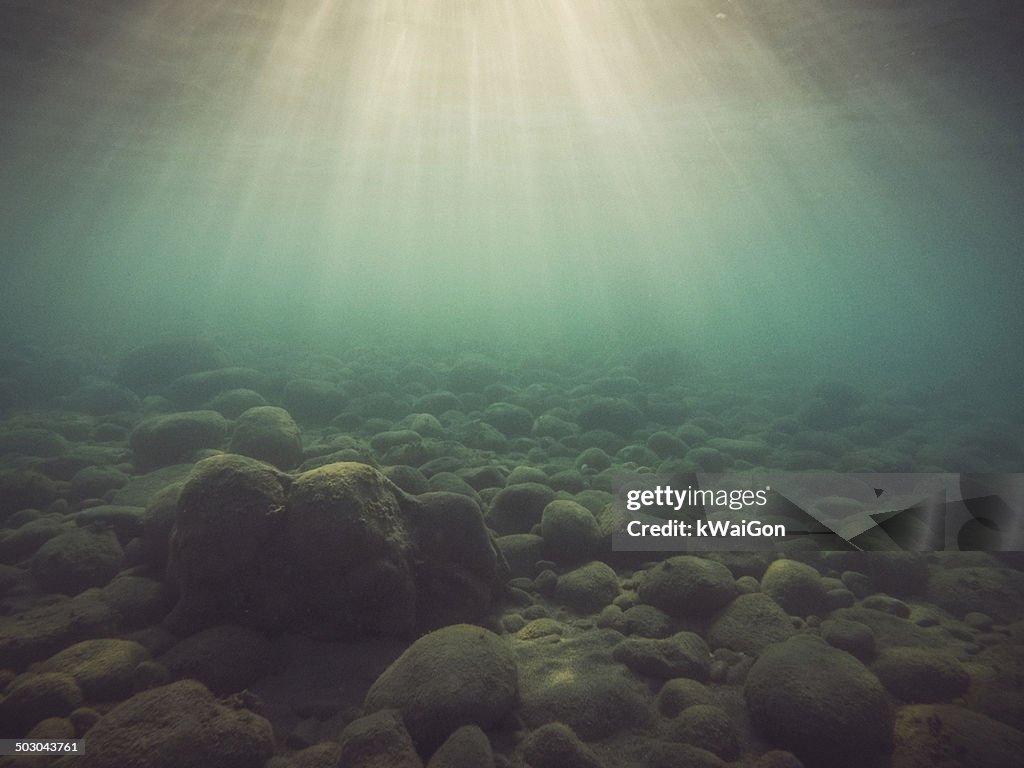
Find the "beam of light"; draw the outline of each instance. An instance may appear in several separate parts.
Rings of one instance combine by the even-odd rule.
[[[870,67],[872,41],[846,35],[827,55],[841,60],[838,94],[814,79],[801,56],[827,56],[812,44],[816,36],[828,42],[836,15],[811,0],[774,9],[732,0],[274,0],[248,3],[151,0],[94,19],[80,40],[52,56],[15,141],[24,160],[17,177],[41,179],[31,198],[35,249],[61,255],[78,248],[111,268],[97,274],[130,276],[140,304],[170,285],[183,294],[192,280],[195,309],[223,307],[300,307],[312,317],[328,323],[341,306],[411,306],[472,321],[488,313],[518,321],[530,315],[613,315],[627,335],[642,329],[643,318],[675,315],[683,326],[742,332],[775,324],[778,336],[808,327],[807,314],[823,311],[855,321],[876,294],[875,271],[902,242],[887,212],[899,192],[877,184],[862,150],[872,139],[888,147],[883,157],[912,147],[902,127],[921,116],[898,82],[885,92]],[[927,260],[917,257],[906,264],[905,283],[928,272]],[[917,304],[915,320],[924,327],[936,310]],[[863,72],[873,98],[857,85]]]

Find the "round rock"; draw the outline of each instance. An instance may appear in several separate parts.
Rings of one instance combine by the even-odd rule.
[[[571,608],[584,613],[597,611],[612,602],[619,593],[620,589],[617,575],[611,567],[601,561],[593,561],[559,577],[556,589],[556,599]]]
[[[769,645],[786,640],[794,634],[795,630],[789,617],[779,605],[764,593],[752,593],[739,596],[725,607],[710,626],[708,637],[713,648],[725,648],[754,655],[758,654]]]
[[[827,595],[819,573],[812,567],[796,560],[780,559],[771,563],[762,578],[761,583],[762,591],[774,600],[789,614],[803,617],[821,612],[827,604]]]
[[[45,589],[70,595],[75,595],[90,587],[99,587],[109,582],[121,570],[124,554],[116,534],[113,530],[94,531],[89,528],[78,528],[68,530],[46,541],[36,552],[31,561],[31,572],[36,581]]]
[[[235,429],[228,447],[229,452],[252,457],[269,463],[283,470],[294,468],[302,461],[303,455],[301,435],[299,428],[288,412],[282,408],[271,406],[257,406],[247,410],[238,417]]]
[[[228,425],[219,412],[201,410],[174,413],[152,417],[139,423],[130,435],[129,444],[133,452],[136,466],[139,470],[145,472],[159,467],[190,460],[197,450],[208,448],[219,448],[227,435]]]
[[[846,768],[880,765],[892,745],[893,718],[885,691],[876,677],[854,657],[829,645],[814,636],[798,635],[786,641],[769,646],[752,666],[745,681],[744,692],[750,717],[755,726],[768,740],[791,751],[808,764]]]
[[[594,515],[587,509],[574,501],[563,499],[557,499],[546,506],[543,511],[541,521],[541,534],[544,540],[546,554],[555,562],[576,562],[594,556],[600,549],[602,534]]]
[[[728,568],[720,563],[690,555],[683,555],[670,558],[658,564],[647,573],[638,590],[641,600],[677,617],[692,615],[710,615],[730,602],[739,592]]]
[[[274,750],[273,729],[267,720],[245,709],[238,709],[219,703],[200,682],[186,680],[142,692],[122,703],[102,717],[85,736],[85,752],[89,757],[89,768],[181,768],[185,766],[215,765],[219,768],[262,768]]]
[[[364,710],[369,713],[389,708],[399,710],[414,741],[421,750],[431,752],[461,726],[474,724],[485,730],[500,720],[515,704],[517,692],[517,671],[515,659],[509,645],[496,634],[477,626],[459,623],[422,636],[381,674],[367,693]]]
[[[930,703],[947,702],[964,695],[970,684],[970,678],[966,670],[955,657],[948,653],[934,649],[907,647],[884,649],[871,668],[888,690],[900,699],[909,703]]]

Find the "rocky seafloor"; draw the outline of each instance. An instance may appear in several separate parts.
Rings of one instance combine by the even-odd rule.
[[[573,768],[959,766],[1006,768],[1024,755],[1024,574],[1014,553],[822,551],[805,540],[758,552],[615,553],[609,544],[614,482],[622,474],[829,469],[844,472],[1018,472],[1024,463],[1020,422],[972,416],[970,404],[905,386],[858,386],[834,380],[763,387],[702,368],[690,356],[668,349],[608,360],[520,354],[512,364],[497,354],[401,355],[370,347],[326,353],[257,345],[221,345],[190,338],[162,340],[113,355],[12,345],[0,357],[0,738],[84,739],[84,755],[3,757],[0,765],[273,768],[393,766]]]

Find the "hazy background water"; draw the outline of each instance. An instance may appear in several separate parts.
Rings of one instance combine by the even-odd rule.
[[[1019,401],[1024,283],[1021,246],[1024,175],[1019,4],[1014,2],[823,0],[756,2],[705,0],[365,0],[138,1],[4,0],[0,28],[3,101],[0,319],[9,340],[139,340],[169,330],[259,334],[283,340],[344,339],[384,345],[429,340],[560,351],[676,344],[756,371],[779,361],[799,375],[896,376],[990,393],[1009,408]]]

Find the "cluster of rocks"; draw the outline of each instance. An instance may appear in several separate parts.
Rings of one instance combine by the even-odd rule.
[[[909,400],[824,381],[797,402],[721,395],[722,386],[678,353],[641,354],[627,366],[598,372],[549,360],[525,363],[513,374],[483,356],[464,357],[446,367],[362,353],[348,363],[326,355],[255,354],[232,360],[212,344],[190,338],[141,346],[104,371],[92,361],[25,350],[11,354],[0,389],[0,527],[0,721],[18,738],[84,738],[90,766],[214,764],[243,768],[351,766],[660,768],[681,765],[753,768],[1012,764],[1024,743],[1024,698],[1015,682],[1024,674],[1024,576],[1009,559],[978,553],[829,552],[797,545],[780,551],[673,556],[647,562],[611,551],[613,480],[619,473],[686,473],[760,467],[895,470],[999,468],[1020,459],[1020,445],[995,424],[976,425],[953,433]],[[311,669],[320,652],[291,645],[296,635],[329,650],[321,668]]]

